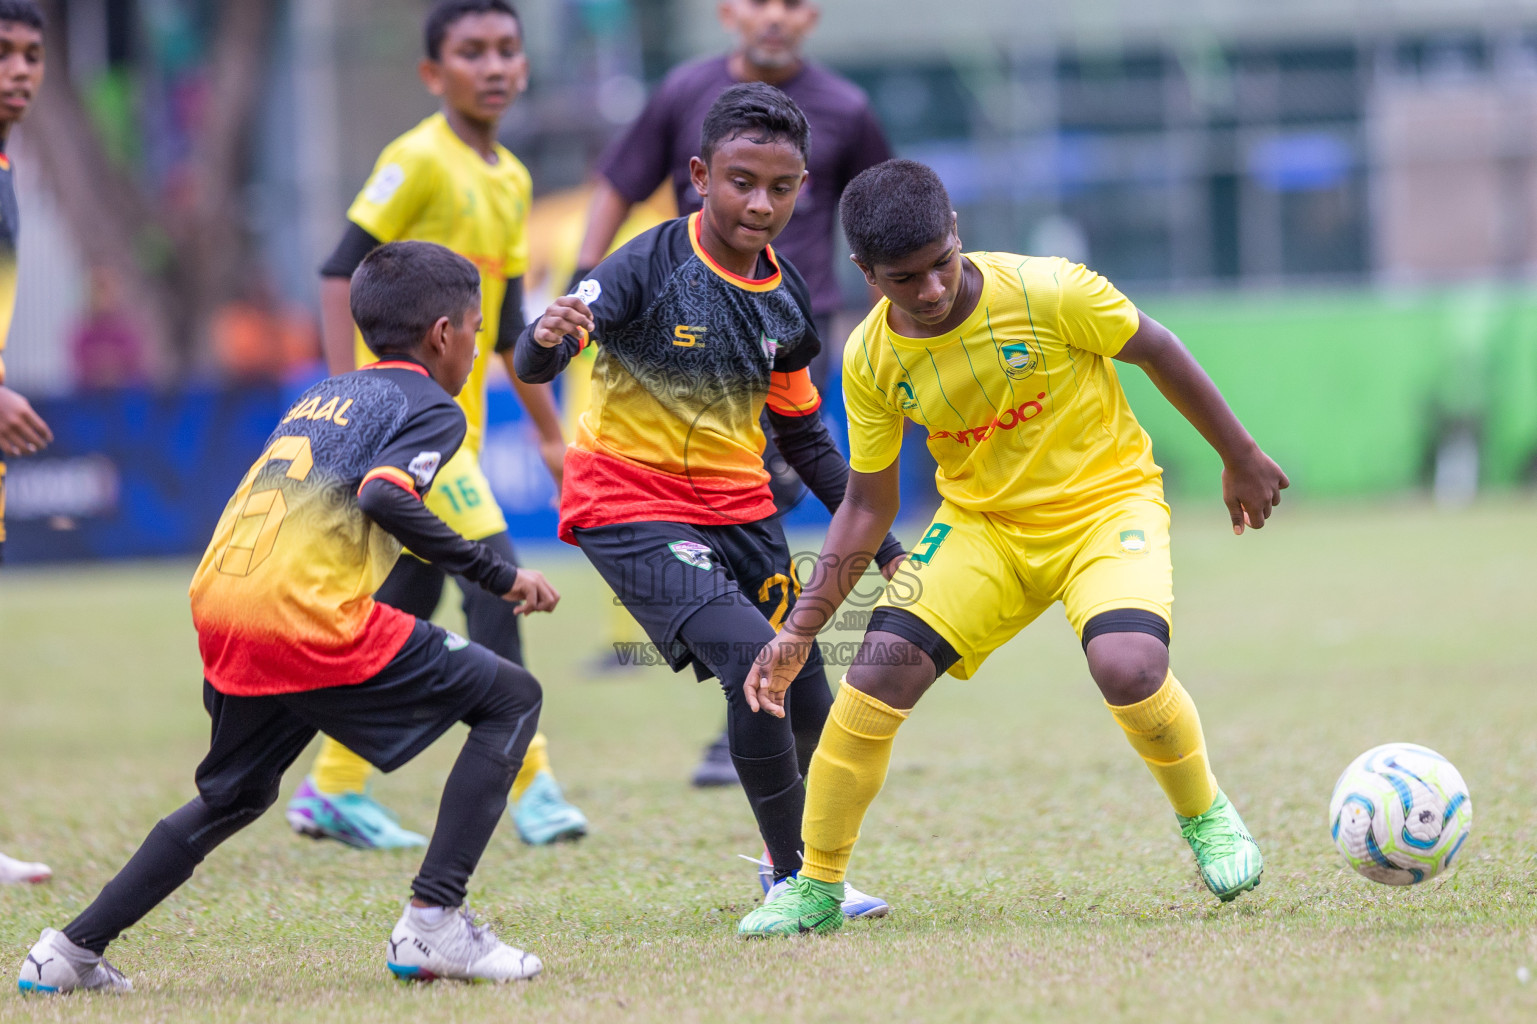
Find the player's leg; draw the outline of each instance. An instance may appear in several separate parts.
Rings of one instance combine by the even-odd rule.
[[[406,644],[383,672],[359,685],[283,696],[293,713],[328,731],[387,773],[408,762],[459,721],[471,726],[469,733],[445,785],[432,838],[412,888],[412,898],[395,927],[386,950],[387,966],[399,978],[430,981],[433,977],[502,981],[531,977],[542,968],[537,958],[502,942],[463,908],[468,883],[507,805],[507,797],[529,742],[537,730],[541,691],[533,676],[483,648],[429,623],[419,622]]]
[[[1076,554],[1064,598],[1070,622],[1080,634],[1091,674],[1112,714],[1172,805],[1208,888],[1225,902],[1258,885],[1264,864],[1257,845],[1211,772],[1200,717],[1190,696],[1169,669],[1172,586],[1167,507],[1155,501],[1133,501],[1094,524]]]
[[[360,849],[390,849],[424,846],[427,837],[401,827],[395,814],[374,799],[367,787],[374,770],[369,762],[328,735],[323,735],[320,749],[308,775],[288,803],[284,815],[295,832],[315,838],[331,838]],[[444,574],[433,566],[404,552],[376,594],[374,599],[425,620],[431,618],[441,598]]]
[[[539,845],[580,838],[586,834],[588,823],[584,814],[565,799],[550,764],[546,737],[540,732],[530,743],[520,771],[512,786],[512,817],[519,836],[526,844]],[[519,616],[512,605],[475,584],[456,578],[463,595],[463,605],[469,638],[516,665],[523,665]],[[512,564],[517,564],[516,553],[506,529],[480,540]]]
[[[282,775],[314,736],[315,728],[289,713],[275,697],[246,698],[223,695],[204,682],[204,702],[212,720],[212,747],[196,772],[198,796],[159,822],[151,831],[140,848],[86,909],[60,932],[47,928],[24,962],[19,982],[22,991],[61,992],[77,989],[127,990],[132,986],[102,958],[108,945],[175,891],[214,848],[260,816],[278,798]]]
[[[805,858],[800,880],[787,895],[744,917],[738,931],[745,936],[770,936],[831,929],[825,911],[830,902],[842,895],[848,866],[864,817],[884,783],[899,728],[935,679],[948,670],[965,679],[993,651],[1038,614],[1044,604],[1031,596],[1009,566],[996,537],[981,517],[946,504],[872,613],[863,644],[836,695],[811,762],[803,828]]]

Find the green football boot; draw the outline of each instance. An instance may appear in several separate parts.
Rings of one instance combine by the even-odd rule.
[[[806,932],[821,933],[833,932],[842,927],[845,917],[842,906],[844,883],[828,884],[796,876],[788,880],[788,886],[771,901],[749,913],[740,921],[738,932],[743,937],[766,937],[797,934]]]
[[[1223,902],[1229,902],[1242,893],[1253,889],[1260,883],[1263,861],[1257,844],[1225,795],[1219,790],[1211,808],[1202,814],[1189,818],[1177,815],[1182,834],[1194,854],[1203,880],[1209,889]]]

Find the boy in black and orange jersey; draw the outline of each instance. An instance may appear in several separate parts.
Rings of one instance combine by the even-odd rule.
[[[769,244],[789,219],[804,178],[809,131],[802,113],[783,93],[759,82],[727,89],[708,112],[693,172],[703,210],[652,229],[623,246],[519,337],[514,368],[525,381],[549,381],[591,340],[599,343],[591,405],[566,456],[560,533],[580,546],[676,671],[693,661],[701,677],[717,676],[726,695],[732,756],[770,856],[775,886],[798,870],[804,771],[832,701],[820,655],[815,653],[790,690],[791,716],[776,721],[749,713],[740,689],[754,658],[794,603],[799,589],[761,460],[765,438],[758,421],[766,403],[779,449],[823,502],[836,509],[849,471],[817,414],[821,401],[806,369],[820,348],[805,283],[792,265],[777,256]],[[886,912],[886,904],[849,889],[845,911],[863,917]],[[876,558],[893,569],[903,551],[889,534]]]
[[[23,396],[6,386],[3,354],[16,301],[18,212],[11,162],[3,150],[11,129],[25,114],[42,83],[44,72],[43,18],[33,0],[0,0],[0,562],[3,558],[5,535],[5,457],[32,454],[46,447],[53,439],[50,429]],[[52,875],[45,864],[13,859],[0,852],[0,883],[44,882]]]
[[[476,344],[481,355],[457,400],[468,422],[465,442],[424,497],[428,507],[462,536],[485,543],[511,562],[517,561],[507,525],[479,462],[487,424],[487,378],[495,354],[510,362],[511,346],[524,325],[522,280],[528,264],[527,220],[533,191],[529,171],[497,138],[499,120],[527,87],[528,69],[520,17],[506,0],[437,0],[424,21],[425,52],[417,71],[441,108],[384,147],[372,174],[348,210],[347,231],[322,269],[321,297],[326,354],[331,373],[342,373],[373,360],[348,311],[348,280],[365,255],[383,242],[411,239],[437,243],[472,261],[480,270],[484,325]],[[425,838],[404,828],[365,790],[371,771],[366,761],[327,736],[309,774],[287,805],[286,818],[295,831],[318,838],[333,838],[359,848],[390,848],[425,844]],[[544,735],[534,737],[513,790],[513,821],[520,837],[534,846],[585,835],[588,820],[564,797],[551,768]],[[468,637],[514,663],[523,663],[519,623],[506,604],[459,577]],[[438,568],[407,553],[383,583],[375,599],[425,619],[439,606],[446,577]],[[564,443],[549,388],[519,385],[519,395],[541,435],[541,448],[557,473]]]
[[[462,575],[526,612],[552,609],[559,597],[539,573],[513,566],[490,547],[459,536],[423,505],[422,497],[465,440],[465,417],[453,400],[472,369],[480,320],[479,274],[469,261],[431,243],[403,242],[376,249],[353,276],[351,310],[380,362],[312,386],[289,410],[227,505],[191,584],[191,605],[206,677],[202,697],[213,723],[211,749],[196,773],[198,796],[157,824],[134,857],[84,912],[61,931],[46,929],[23,964],[19,981],[22,991],[127,990],[130,983],[101,958],[107,946],[183,884],[210,851],[259,817],[278,797],[282,775],[319,731],[333,735],[385,772],[401,767],[461,720],[471,729],[445,787],[435,830],[406,908],[387,946],[387,967],[400,978],[509,981],[539,972],[539,959],[506,945],[461,910],[469,879],[506,806],[508,792],[538,723],[541,688],[528,672],[480,646],[371,598],[406,545],[447,572]]]

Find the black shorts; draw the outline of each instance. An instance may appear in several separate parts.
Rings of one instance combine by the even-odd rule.
[[[323,688],[296,693],[251,697],[222,694],[204,680],[204,703],[212,721],[210,750],[196,772],[197,787],[205,800],[217,806],[230,801],[237,792],[278,787],[282,775],[318,732],[323,732],[387,773],[405,764],[447,731],[475,706],[497,677],[498,659],[492,652],[420,619],[397,655],[376,675],[356,685]]]
[[[573,530],[580,547],[675,672],[695,659],[678,637],[683,623],[706,603],[729,597],[760,610],[777,631],[801,590],[782,529],[775,519],[749,523],[712,526],[656,521],[639,522]]]

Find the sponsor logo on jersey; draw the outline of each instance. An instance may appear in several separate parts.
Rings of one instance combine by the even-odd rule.
[[[405,180],[405,172],[398,164],[390,163],[379,169],[364,190],[364,197],[368,202],[378,205],[388,202]]]
[[[441,463],[441,453],[436,451],[423,451],[413,458],[408,465],[408,470],[422,488],[430,485]]]
[[[1119,543],[1122,551],[1131,554],[1141,554],[1147,552],[1148,546],[1143,530],[1126,530],[1119,533]]]
[[[1010,378],[1021,379],[1030,375],[1036,367],[1036,357],[1027,344],[1023,343],[1006,344],[1002,348],[1006,373]]]
[[[900,394],[899,405],[900,410],[905,413],[917,407],[917,402],[911,384],[905,380],[897,383],[897,388]]]
[[[672,541],[668,546],[677,559],[687,564],[703,570],[710,570],[714,568],[713,558],[713,551],[706,545],[691,541]]]
[[[602,292],[601,285],[597,280],[589,278],[580,282],[573,294],[584,303],[590,305],[598,299]]]
[[[988,424],[956,431],[939,431],[929,435],[929,440],[950,439],[967,446],[984,441],[998,430],[1009,431],[1036,418],[1044,412],[1044,407],[1039,400],[1047,397],[1045,392],[1037,394],[1036,399],[1026,401],[1017,407],[1005,409]]]
[[[462,650],[468,646],[469,642],[466,638],[451,631],[445,631],[444,645],[447,650],[454,651]]]
[[[672,343],[675,347],[694,347],[701,342],[703,336],[709,328],[702,326],[676,325]]]

